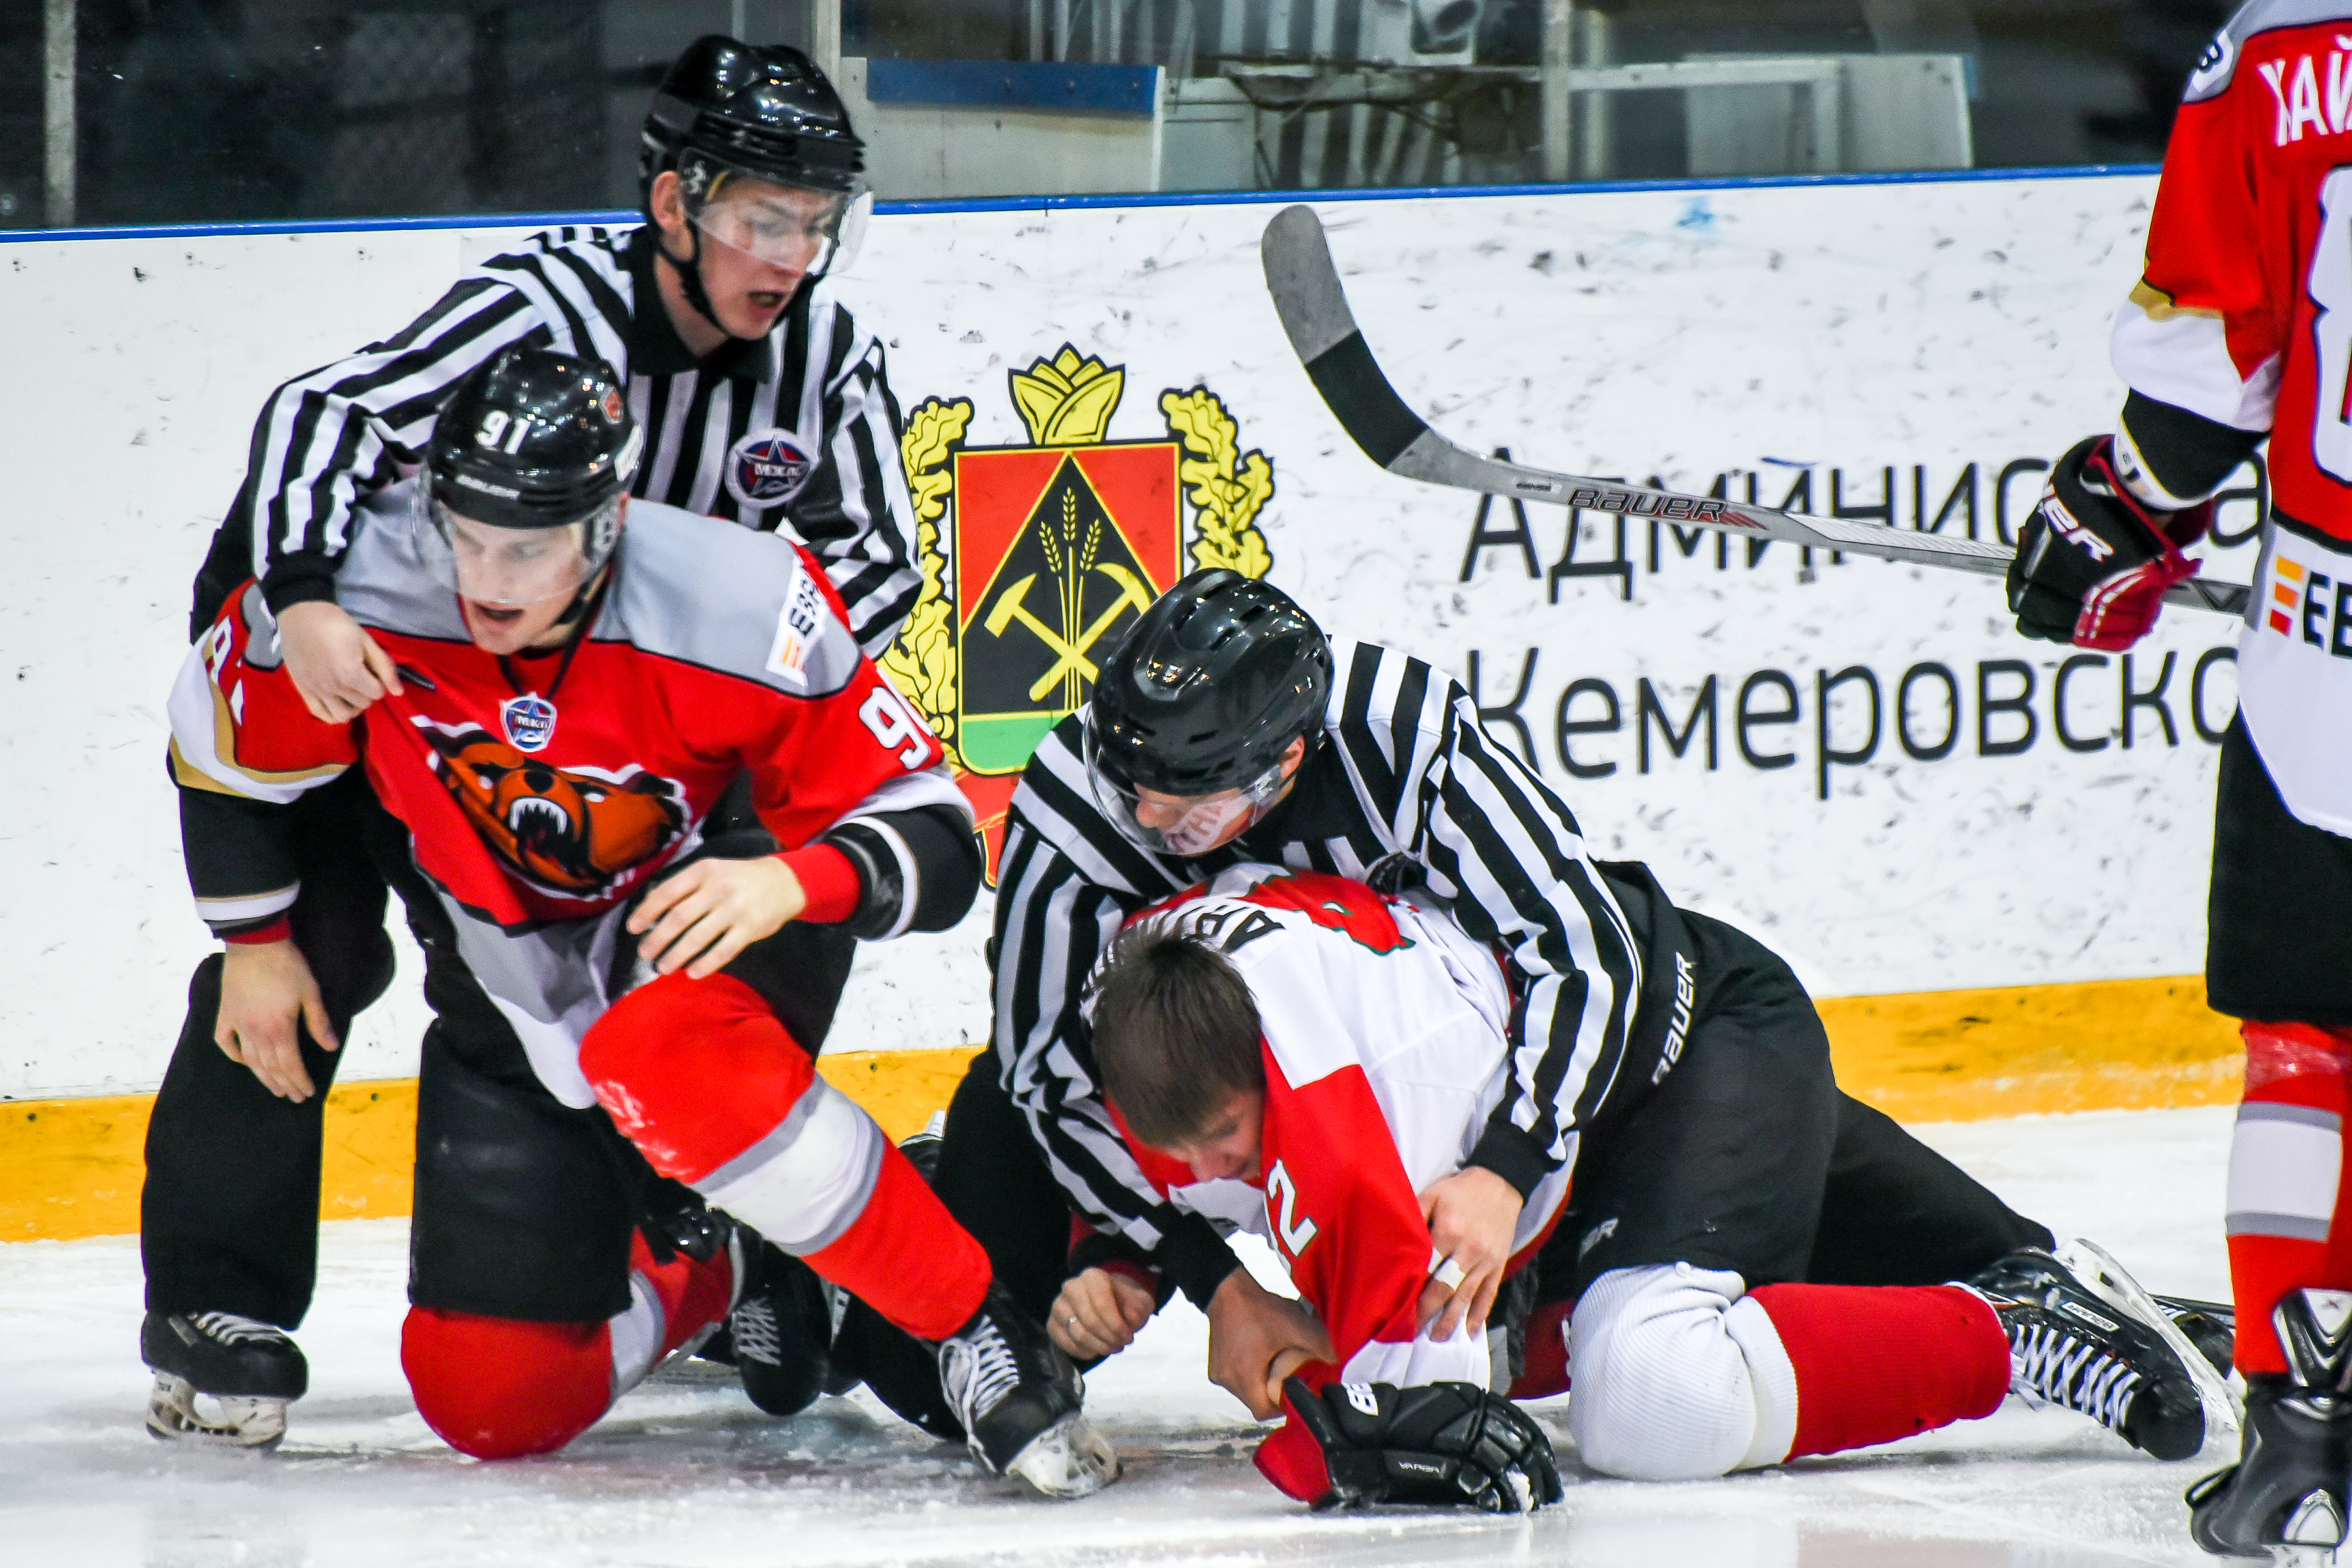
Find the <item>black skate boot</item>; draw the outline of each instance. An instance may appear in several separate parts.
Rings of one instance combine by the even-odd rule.
[[[2220,1304],[2152,1296],[2109,1254],[2087,1239],[2074,1238],[2054,1248],[2054,1256],[2084,1285],[2137,1321],[2152,1325],[2188,1369],[2203,1409],[2209,1442],[2238,1431],[2242,1403],[2230,1385],[2234,1349],[2234,1311]]]
[[[2273,1315],[2291,1370],[2288,1375],[2260,1374],[2248,1378],[2242,1456],[2236,1465],[2199,1480],[2188,1493],[2192,1539],[2204,1550],[2216,1554],[2270,1558],[2282,1568],[2329,1568],[2345,1533],[2348,1477],[2352,1477],[2352,1292],[2305,1289],[2289,1293]]]
[[[1993,1306],[2010,1340],[2013,1391],[2032,1405],[2055,1404],[2093,1417],[2158,1459],[2189,1458],[2202,1447],[2206,1433],[2206,1412],[2189,1361],[2204,1362],[2191,1348],[2185,1360],[2168,1340],[2160,1312],[2139,1313],[2102,1294],[2061,1258],[2037,1247],[2011,1253],[1968,1282]]]
[[[274,1325],[226,1312],[169,1314],[149,1311],[141,1333],[142,1359],[155,1374],[145,1419],[150,1432],[159,1439],[192,1438],[207,1444],[267,1450],[277,1447],[285,1436],[288,1405],[307,1392],[307,1361],[289,1336]]]
[[[741,1232],[748,1261],[746,1283],[724,1328],[729,1349],[747,1395],[762,1412],[780,1416],[796,1414],[824,1394],[841,1394],[856,1386],[856,1377],[843,1378],[831,1364],[832,1345],[848,1300],[844,1292],[814,1273],[808,1266],[746,1229]]]
[[[940,1382],[947,1402],[964,1428],[972,1452],[992,1473],[1015,1475],[1046,1496],[1075,1499],[1098,1490],[1118,1478],[1117,1455],[1082,1415],[1083,1381],[1066,1356],[999,1285],[992,1283],[980,1310],[960,1331],[936,1345]]]

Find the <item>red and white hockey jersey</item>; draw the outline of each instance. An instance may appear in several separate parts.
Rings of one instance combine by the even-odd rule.
[[[2270,432],[2269,471],[2276,521],[2265,537],[2251,620],[2240,647],[2241,706],[2256,745],[2290,810],[2307,824],[2352,836],[2352,4],[2345,0],[2257,0],[2238,12],[2199,61],[2173,130],[2148,234],[2146,272],[2113,326],[2112,359],[2118,374],[2139,394],[2245,432]]]
[[[404,688],[349,725],[310,717],[279,659],[275,624],[253,584],[232,595],[211,630],[193,646],[170,699],[172,770],[184,789],[279,807],[361,763],[379,800],[411,833],[413,858],[454,917],[461,957],[518,1032],[540,1078],[567,1105],[594,1103],[577,1065],[578,1041],[604,1009],[624,904],[651,876],[699,847],[703,822],[734,778],[749,770],[757,814],[785,850],[799,849],[838,824],[941,805],[971,817],[930,731],[861,652],[821,563],[793,542],[641,500],[630,504],[605,597],[572,652],[502,659],[471,643],[456,597],[427,573],[409,515],[409,481],[373,498],[336,583],[338,601],[396,660]],[[190,834],[189,866],[200,913],[218,927],[263,918],[291,906],[297,892],[264,835],[241,848],[232,816],[207,840]]]
[[[1496,955],[1463,934],[1440,910],[1381,895],[1357,882],[1323,873],[1244,864],[1135,917],[1191,931],[1214,944],[1246,981],[1262,1020],[1266,1090],[1258,1181],[1196,1181],[1188,1166],[1129,1137],[1142,1170],[1174,1205],[1268,1238],[1329,1331],[1343,1380],[1409,1385],[1444,1381],[1491,1382],[1486,1340],[1463,1331],[1436,1342],[1416,1328],[1416,1304],[1436,1262],[1418,1192],[1463,1166],[1507,1084],[1507,1026],[1513,1001]],[[1515,1265],[1529,1259],[1555,1220],[1569,1191],[1570,1166],[1548,1173],[1527,1200],[1515,1237]]]

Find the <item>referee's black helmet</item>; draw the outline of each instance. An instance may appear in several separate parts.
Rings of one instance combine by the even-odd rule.
[[[676,170],[692,198],[709,189],[719,174],[731,173],[854,198],[863,191],[864,142],[853,131],[845,107],[829,81],[806,55],[787,46],[752,46],[718,34],[698,38],[670,67],[658,87],[644,126],[640,161],[641,189],[649,203],[652,183],[661,173]]]
[[[1100,668],[1087,718],[1087,762],[1099,781],[1124,795],[1139,787],[1171,796],[1203,796],[1256,785],[1276,768],[1292,742],[1320,728],[1333,681],[1333,658],[1327,638],[1309,616],[1277,587],[1228,570],[1206,569],[1193,573],[1151,605]]]

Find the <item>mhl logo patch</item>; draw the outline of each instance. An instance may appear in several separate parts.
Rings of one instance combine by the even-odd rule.
[[[815,461],[786,431],[772,429],[746,435],[730,448],[726,472],[726,485],[740,504],[751,508],[772,507],[791,500],[806,485]]]

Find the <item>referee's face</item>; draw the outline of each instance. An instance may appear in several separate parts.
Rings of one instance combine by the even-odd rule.
[[[656,181],[652,212],[673,257],[688,254],[687,225],[701,230],[699,272],[717,322],[731,338],[758,339],[772,331],[823,247],[828,220],[837,219],[840,197],[741,176],[726,179],[711,202],[689,218],[674,174],[666,174]]]

